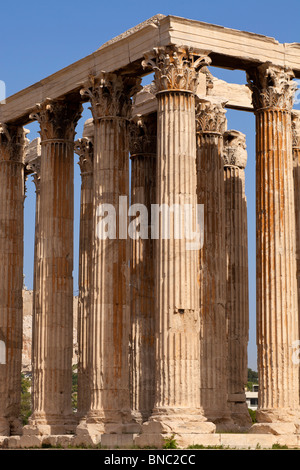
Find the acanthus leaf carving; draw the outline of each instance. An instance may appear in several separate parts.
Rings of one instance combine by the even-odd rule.
[[[292,112],[292,147],[295,148],[300,148],[300,113]]]
[[[141,115],[137,115],[130,121],[129,130],[129,146],[131,155],[145,155],[156,154],[157,129],[156,116],[154,115],[143,116]]]
[[[33,177],[33,181],[35,185],[36,189],[36,191],[39,191],[40,187],[41,166],[41,156],[39,155],[38,157],[30,161],[26,166],[27,170],[28,170],[32,173]]]
[[[80,119],[83,108],[79,100],[75,101],[69,100],[67,98],[54,100],[48,98],[42,103],[38,103],[34,112],[29,117],[38,121],[40,125],[40,133],[42,141],[49,140],[55,140],[74,141],[75,130],[78,120]]]
[[[277,66],[270,63],[266,63],[247,71],[247,78],[248,86],[252,92],[252,100],[255,111],[256,110],[268,108],[279,108],[291,111],[293,107],[295,93],[297,88],[296,82],[293,82],[294,72],[290,69]]]
[[[225,103],[219,102],[215,102],[211,100],[201,99],[196,99],[196,129],[198,133],[200,132],[217,133],[222,134],[225,132],[227,124],[226,115],[226,111],[224,107]]]
[[[224,133],[223,137],[224,143],[223,148],[223,152],[224,166],[236,166],[242,169],[246,168],[247,161],[246,138],[245,134],[235,130],[229,130]]]
[[[94,150],[92,141],[89,138],[85,137],[81,137],[83,138],[77,140],[74,145],[74,149],[75,153],[79,156],[79,161],[78,163],[80,167],[81,173],[81,175],[94,172],[93,171],[93,152]]]
[[[94,120],[100,119],[106,117],[119,117],[127,119],[130,119],[131,115],[132,101],[132,96],[142,89],[141,84],[141,79],[131,76],[102,72],[98,77],[90,76],[88,84],[80,91],[81,95],[89,100],[91,104],[91,110]]]
[[[24,152],[26,140],[26,135],[28,132],[22,126],[0,123],[0,160],[9,161],[13,161],[17,162],[24,163]]]
[[[187,46],[167,46],[154,48],[151,52],[145,55],[142,65],[144,69],[149,68],[153,70],[155,75],[154,83],[155,83],[156,92],[175,90],[196,92],[198,83],[198,71],[203,67],[210,65],[211,59],[205,53],[201,54],[192,48]]]

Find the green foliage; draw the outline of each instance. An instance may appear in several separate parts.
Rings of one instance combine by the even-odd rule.
[[[195,444],[187,447],[187,449],[206,449],[212,450],[210,449],[219,450],[229,449],[229,447],[225,447],[222,445],[214,445],[216,446],[207,445],[205,446],[201,444]]]
[[[21,411],[20,415],[23,426],[28,425],[28,419],[32,413],[31,387],[31,378],[22,373],[21,376]],[[75,412],[77,409],[77,396],[78,380],[77,365],[74,365],[72,373],[72,407]]]
[[[72,368],[72,407],[75,412],[77,409],[77,399],[78,393],[77,395],[78,385],[78,379],[77,364],[74,364]]]
[[[24,426],[28,423],[28,419],[32,413],[31,395],[30,391],[31,385],[31,378],[26,376],[22,373],[21,376],[21,411],[20,415],[23,426]]]
[[[272,449],[277,450],[287,450],[288,448],[288,446],[286,445],[281,445],[277,443],[276,443],[272,445]]]
[[[247,390],[252,391],[253,385],[254,384],[258,384],[258,373],[250,368],[248,368],[248,376],[247,387],[246,385]]]
[[[248,381],[254,383],[258,383],[258,374],[255,370],[254,372],[251,368],[248,368]]]
[[[248,408],[249,413],[252,421],[252,423],[256,423],[257,422],[256,419],[256,410],[251,410],[253,409]]]
[[[63,449],[63,448],[62,444],[58,443],[57,445],[53,445],[47,442],[43,442],[41,446],[42,449]]]
[[[195,445],[191,445],[186,448],[188,449],[205,449],[205,446],[201,444],[193,444]]]
[[[133,447],[132,445],[132,449],[135,449],[140,450],[140,449],[144,450],[159,449],[155,446],[144,446],[142,447],[134,445]]]
[[[177,443],[175,439],[174,440],[175,435],[173,434],[171,437],[167,438],[164,439],[165,443],[163,447],[165,449],[177,449]]]

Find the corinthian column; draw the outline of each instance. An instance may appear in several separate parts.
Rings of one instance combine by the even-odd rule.
[[[201,335],[200,389],[201,401],[206,417],[223,428],[231,423],[227,401],[227,335],[225,306],[226,300],[226,268],[225,245],[225,225],[223,139],[223,134],[226,128],[225,110],[221,103],[205,100],[199,100],[197,107],[197,188],[198,204],[204,204],[204,244],[200,252],[200,299]]]
[[[155,281],[154,241],[151,237],[151,207],[156,201],[156,133],[157,123],[156,114],[146,116],[138,116],[131,122],[130,131],[131,175],[131,202],[132,216],[139,213],[139,217],[130,223],[136,225],[136,230],[131,239],[131,249],[130,282],[131,297],[130,301],[131,309],[131,368],[130,372],[131,382],[131,406],[137,421],[145,421],[149,416],[154,405],[155,391],[155,377],[153,372],[155,368],[155,339],[154,321],[155,297],[154,293]]]
[[[294,190],[295,209],[296,225],[296,260],[297,279],[298,301],[298,311],[300,316],[300,112],[292,112],[292,142],[293,160]],[[300,340],[300,334],[299,337]]]
[[[23,215],[24,193],[24,155],[25,133],[23,128],[12,125],[0,124],[0,261],[0,276],[1,280],[0,289],[0,435],[9,435],[19,433],[20,424],[19,420],[21,395],[22,332],[22,313],[23,303],[22,299],[23,277]]]
[[[88,355],[88,346],[90,338],[89,326],[91,305],[91,288],[92,266],[92,243],[93,187],[93,143],[89,138],[83,137],[75,142],[75,151],[79,156],[79,164],[81,172],[81,194],[80,217],[79,263],[79,284],[78,317],[77,326],[78,334],[78,387],[77,410],[78,417],[84,418],[90,406],[90,381]]]
[[[34,261],[33,284],[33,294],[32,317],[32,331],[31,356],[34,357],[34,346],[36,342],[36,331],[35,327],[37,323],[37,313],[39,309],[38,305],[40,297],[39,293],[40,279],[40,263],[38,263],[38,255],[40,252],[40,242],[41,238],[40,233],[40,187],[41,165],[41,151],[40,138],[36,138],[27,146],[25,163],[27,162],[26,168],[33,174],[33,180],[36,189],[35,216],[35,227],[34,250]]]
[[[155,247],[156,273],[155,339],[156,343],[156,389],[154,409],[148,422],[143,427],[144,433],[164,435],[168,433],[211,432],[215,429],[213,423],[206,423],[200,406],[199,387],[199,332],[200,328],[199,307],[199,289],[197,277],[198,255],[199,246],[192,247],[188,240],[187,231],[179,233],[183,226],[183,211],[186,204],[190,209],[190,221],[185,220],[185,229],[195,231],[197,198],[196,193],[196,147],[195,124],[195,96],[199,68],[209,63],[208,57],[199,57],[188,48],[170,47],[156,49],[144,60],[144,66],[152,68],[155,72],[155,84],[157,91],[158,109],[157,120],[157,169],[156,174],[157,194],[156,201],[161,209],[159,213]]]
[[[237,131],[231,130],[224,133],[224,148],[223,152],[224,160],[225,211],[225,226],[226,232],[225,236],[227,265],[226,288],[226,315],[228,327],[228,351],[227,366],[228,402],[233,421],[240,428],[249,428],[252,422],[247,408],[245,392],[245,386],[247,382],[248,359],[247,355],[249,320],[248,271],[247,210],[247,203],[245,193],[245,170],[247,158],[245,135]]]
[[[256,121],[256,217],[257,239],[257,329],[259,392],[259,407],[257,413],[257,421],[264,424],[254,426],[254,431],[262,430],[273,432],[294,432],[299,427],[299,365],[293,361],[293,343],[299,339],[296,262],[295,210],[294,205],[291,112],[296,84],[292,81],[293,75],[292,71],[266,63],[249,72],[248,81],[252,92]]]
[[[131,111],[131,96],[140,89],[140,80],[133,77],[107,73],[103,73],[96,79],[92,79],[90,85],[81,93],[90,100],[94,123],[93,205],[92,261],[93,265],[92,290],[92,308],[90,314],[90,346],[91,401],[87,419],[88,433],[98,435],[102,433],[121,433],[129,430],[128,424],[131,420],[129,384],[129,341],[130,327],[129,294],[129,241],[127,237],[127,227],[129,184],[129,155],[127,129]]]
[[[71,403],[72,377],[73,319],[73,203],[74,142],[75,128],[81,112],[81,104],[66,100],[47,100],[37,107],[36,113],[31,116],[40,122],[41,148],[40,206],[39,217],[39,248],[36,261],[39,274],[36,289],[35,318],[33,345],[33,412],[26,432],[38,431],[42,434],[54,434],[70,432],[74,425]]]

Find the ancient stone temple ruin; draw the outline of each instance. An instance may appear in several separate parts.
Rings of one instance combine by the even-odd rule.
[[[231,431],[238,441],[241,431],[247,432],[248,439],[300,436],[299,361],[293,360],[294,347],[299,339],[299,257],[300,115],[293,107],[296,85],[295,79],[300,78],[300,44],[281,44],[272,38],[172,16],[157,15],[100,47],[96,52],[8,98],[0,107],[0,436],[19,436],[19,446],[39,443],[47,436],[67,435],[72,443],[100,443],[104,446],[161,446],[165,438],[174,434],[181,445],[215,443],[220,431]],[[252,425],[245,398],[249,320],[247,205],[245,193],[246,136],[227,122],[226,108],[254,113],[256,122],[256,198],[257,330],[259,393],[257,423]],[[36,188],[35,237],[32,336],[33,412],[25,428],[19,421],[22,353],[23,212],[26,177],[33,173]],[[78,319],[78,411],[74,414],[71,404],[73,336],[73,274],[74,154],[80,160],[81,180]],[[245,85],[229,84],[214,77],[209,66],[245,70]],[[75,133],[84,103],[89,103],[92,117],[86,121],[82,137]],[[40,137],[31,141],[25,126],[36,120],[40,125]],[[142,87],[142,78],[153,73],[152,83]]]

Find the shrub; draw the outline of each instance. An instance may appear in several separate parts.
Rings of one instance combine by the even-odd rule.
[[[174,440],[175,435],[173,434],[171,437],[167,438],[164,439],[165,443],[163,447],[165,449],[177,449],[177,443],[175,439]]]
[[[28,424],[28,419],[30,416],[32,412],[31,395],[30,391],[31,385],[31,378],[26,376],[22,372],[21,377],[21,405],[20,416],[23,426],[27,424]]]
[[[249,408],[248,410],[251,418],[252,419],[252,423],[256,423],[256,411]]]

